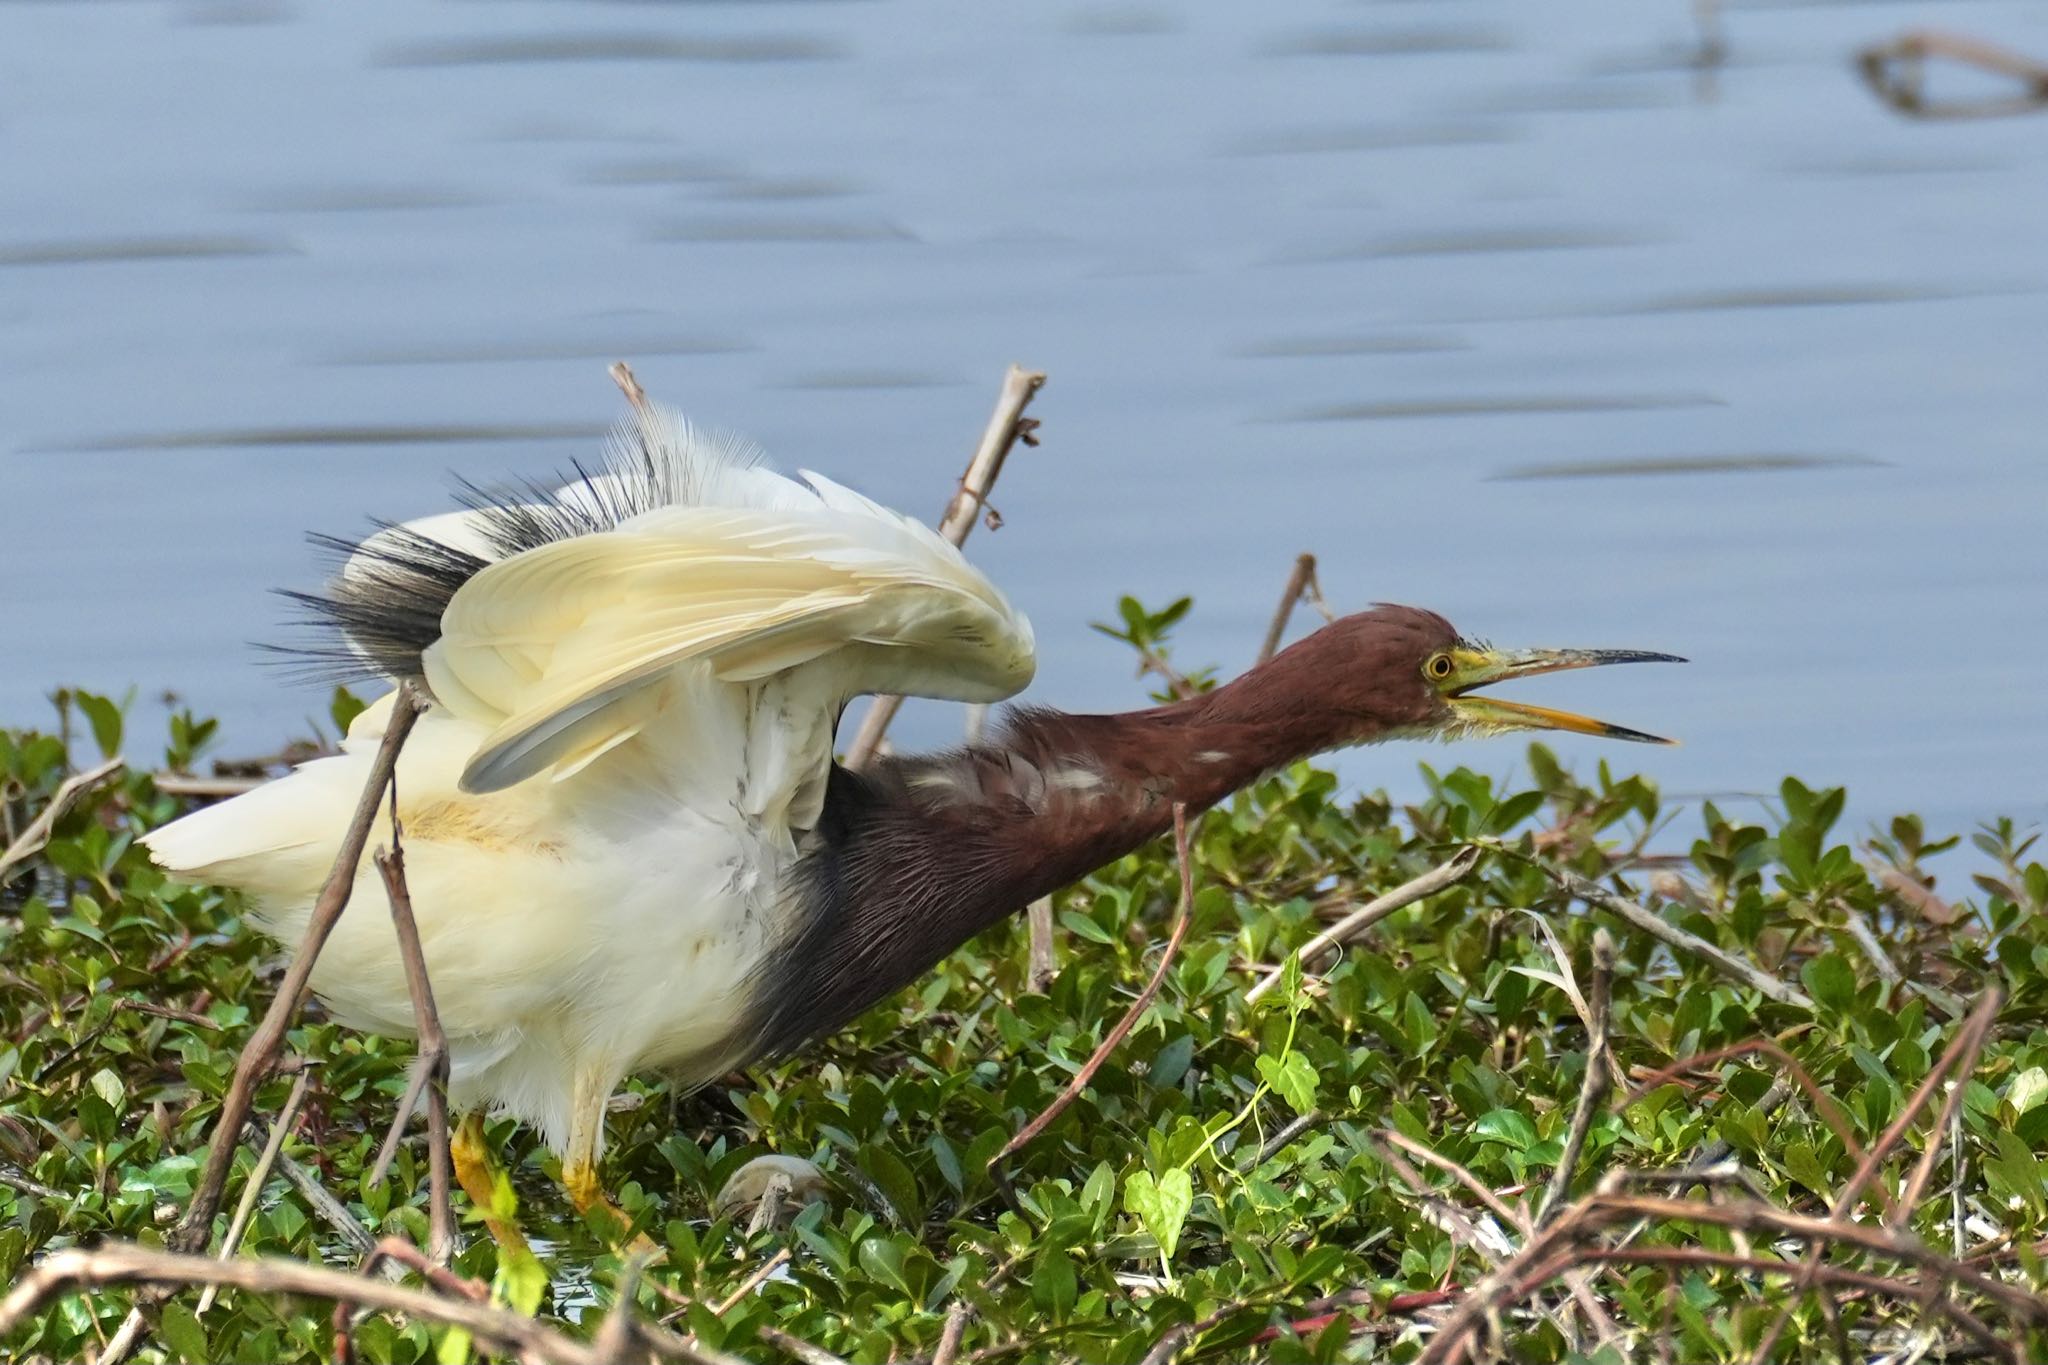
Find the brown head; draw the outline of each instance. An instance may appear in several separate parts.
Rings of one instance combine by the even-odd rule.
[[[1506,680],[1542,673],[1630,662],[1684,661],[1673,655],[1635,650],[1546,649],[1502,651],[1462,636],[1443,616],[1420,608],[1383,604],[1331,623],[1233,684],[1237,713],[1248,720],[1262,710],[1297,707],[1312,696],[1315,709],[1336,719],[1343,744],[1407,737],[1452,739],[1534,729],[1553,729],[1639,742],[1672,743],[1656,736],[1567,712],[1475,695],[1478,690]]]

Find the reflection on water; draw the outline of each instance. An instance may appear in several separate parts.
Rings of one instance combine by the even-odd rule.
[[[1095,709],[1134,703],[1129,661],[1087,628],[1121,593],[1198,599],[1181,637],[1189,662],[1247,663],[1294,554],[1313,549],[1335,603],[1422,602],[1499,641],[1668,648],[1696,662],[1655,676],[1538,679],[1527,694],[1683,736],[1677,751],[1567,750],[1645,768],[1676,793],[1769,791],[1784,771],[1849,785],[1861,818],[1913,806],[1951,828],[1998,811],[2043,816],[2048,394],[2041,383],[2048,120],[1912,124],[1879,109],[1848,63],[1894,23],[1866,6],[1748,4],[1721,15],[1726,62],[1705,83],[1687,5],[1469,0],[1453,16],[1412,6],[1075,4],[964,9],[941,0],[759,6],[420,5],[373,0],[347,5],[0,6],[0,136],[10,200],[0,231],[0,539],[9,555],[0,715],[36,722],[49,685],[169,687],[227,719],[232,748],[266,751],[322,703],[258,666],[246,642],[284,636],[271,586],[305,586],[318,570],[300,535],[446,507],[448,468],[491,481],[585,458],[619,405],[604,364],[628,358],[652,393],[909,510],[942,504],[1009,360],[1048,369],[1042,448],[1018,454],[997,493],[1007,526],[971,548],[1038,622],[1041,701]],[[1963,0],[1943,23],[2027,50],[2048,50],[2037,9]],[[1348,756],[1352,776],[1400,785],[1424,750]],[[905,713],[908,741],[952,739],[958,713],[935,705]],[[1460,750],[1457,757],[1506,772],[1514,748]]]

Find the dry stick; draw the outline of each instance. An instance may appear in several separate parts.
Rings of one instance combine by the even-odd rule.
[[[1451,1175],[1476,1196],[1498,1217],[1521,1233],[1525,1241],[1534,1236],[1538,1225],[1523,1211],[1508,1205],[1464,1166],[1391,1129],[1380,1129],[1376,1136],[1383,1142],[1398,1148]],[[1569,1292],[1603,1342],[1619,1336],[1619,1329],[1602,1306],[1592,1288],[1590,1276],[1574,1271],[1565,1276]],[[1418,1192],[1428,1197],[1433,1193],[1405,1163],[1388,1161]],[[1393,1155],[1382,1150],[1383,1159]]]
[[[537,1321],[511,1311],[363,1278],[320,1265],[279,1258],[238,1258],[227,1262],[122,1243],[105,1243],[91,1250],[70,1249],[50,1255],[22,1275],[0,1303],[0,1337],[13,1331],[44,1303],[68,1290],[114,1284],[140,1283],[172,1288],[212,1284],[259,1293],[285,1293],[352,1302],[463,1328],[485,1345],[550,1365],[609,1365],[589,1347]]]
[[[1469,1290],[1421,1356],[1418,1365],[1447,1365],[1468,1359],[1472,1342],[1482,1322],[1538,1289],[1559,1272],[1589,1258],[1584,1245],[1604,1230],[1640,1221],[1691,1222],[1803,1241],[1817,1248],[1843,1244],[1930,1272],[1942,1283],[1957,1284],[1998,1303],[2010,1316],[2048,1325],[2048,1300],[1978,1272],[1927,1246],[1911,1235],[1838,1217],[1821,1218],[1791,1213],[1751,1199],[1718,1203],[1616,1193],[1617,1182],[1611,1175],[1596,1193],[1571,1206],[1509,1263]]]
[[[1800,1264],[1767,1257],[1724,1252],[1698,1247],[1583,1247],[1571,1253],[1575,1261],[1611,1264],[1723,1269],[1790,1276],[1800,1272]],[[1925,1292],[1920,1284],[1834,1266],[1822,1266],[1817,1273],[1816,1284],[1916,1302],[1924,1302]],[[1977,1316],[1951,1303],[1941,1304],[1958,1326],[1999,1355],[2009,1355],[2013,1347],[1999,1338]]]
[[[1334,619],[1321,592],[1316,573],[1317,565],[1315,555],[1303,552],[1297,558],[1255,661],[1261,664],[1272,658],[1278,650],[1296,605],[1304,600],[1311,602],[1328,622]]]
[[[635,1337],[634,1301],[639,1283],[649,1258],[648,1253],[641,1252],[630,1255],[619,1271],[614,1284],[615,1302],[591,1340],[591,1347],[606,1360],[623,1361]]]
[[[234,1151],[251,1110],[255,1088],[274,1063],[323,945],[346,907],[380,801],[393,772],[399,752],[423,705],[412,683],[401,683],[381,742],[336,859],[312,911],[304,937],[266,1013],[239,1056],[233,1080],[218,1116],[203,1171],[185,1216],[166,1240],[175,1250],[191,1252],[206,1246]]]
[[[788,1355],[809,1365],[850,1365],[843,1358],[781,1330],[762,1324],[755,1329],[761,1340]]]
[[[1755,1108],[1769,1114],[1790,1095],[1794,1084],[1808,1096],[1820,1118],[1843,1145],[1845,1152],[1860,1164],[1866,1153],[1838,1103],[1818,1087],[1804,1067],[1782,1046],[1771,1039],[1757,1039],[1684,1057],[1649,1074],[1616,1105],[1623,1110],[1666,1081],[1686,1071],[1741,1056],[1764,1054],[1779,1062],[1787,1071],[1759,1100]],[[1697,1156],[1689,1165],[1693,1168],[1716,1165],[1726,1153],[1725,1149],[1712,1157]]]
[[[1325,951],[1345,943],[1388,916],[1463,879],[1475,867],[1482,850],[1469,844],[1441,865],[1380,896],[1314,937],[1288,957],[1299,958],[1304,970]],[[1279,984],[1286,972],[1286,959],[1246,992],[1246,1005],[1252,1004]]]
[[[385,885],[415,1015],[417,1039],[417,1069],[426,1079],[430,1190],[430,1255],[444,1264],[455,1251],[456,1236],[451,1200],[452,1168],[447,1091],[450,1068],[447,1040],[437,1013],[405,876],[401,829],[395,808],[392,813],[392,847],[388,855],[381,848],[374,858]],[[410,1107],[400,1109],[393,1122],[394,1133],[409,1120]]]
[[[1579,1096],[1562,1154],[1536,1213],[1535,1222],[1539,1227],[1552,1220],[1563,1205],[1596,1113],[1612,1085],[1613,1069],[1609,1043],[1609,1027],[1615,948],[1612,938],[1604,929],[1596,929],[1593,944],[1593,971],[1586,1067]]]
[[[1999,989],[1989,988],[1963,1025],[1955,1039],[1858,1166],[1851,1179],[1830,1207],[1830,1218],[1841,1220],[1854,1210],[1865,1189],[1875,1179],[1884,1160],[1931,1097],[1935,1087],[1952,1074],[1957,1078],[1956,1093],[1961,1093],[1961,1082],[1971,1073],[2002,999]],[[1821,1249],[1817,1243],[1808,1252],[1799,1281],[1751,1356],[1756,1365],[1764,1365],[1789,1320],[1793,1306],[1810,1286],[1809,1273],[1818,1268]],[[1938,1132],[1931,1140],[1939,1142]]]
[[[1013,364],[1008,368],[996,405],[976,450],[939,525],[939,533],[956,547],[962,545],[973,527],[1013,445],[1020,439],[1034,445],[1023,411],[1046,381],[1045,373],[1025,370]],[[845,767],[859,769],[872,758],[903,699],[897,695],[875,697],[844,760]]]
[[[1729,977],[1747,985],[1776,1002],[1814,1012],[1816,1003],[1805,993],[1699,937],[1667,922],[1648,908],[1563,869],[1541,865],[1549,876],[1573,897],[1606,910],[1670,946],[1706,959]]]
[[[649,411],[650,403],[647,395],[628,364],[624,361],[618,361],[608,367],[608,373],[637,414],[645,414]]]
[[[267,1140],[251,1173],[218,1253],[218,1260],[230,1260],[238,1247],[262,1190],[288,1136],[309,1087],[312,1071],[306,1070],[296,1077],[283,1107],[272,1126]],[[202,1294],[194,1312],[202,1316],[211,1307],[217,1296],[219,1286],[209,1285]]]
[[[1987,117],[2032,112],[2048,107],[2048,65],[1981,40],[1935,31],[1910,31],[1890,42],[1865,48],[1856,55],[1860,71],[1875,95],[1894,110],[1911,116],[1933,118]],[[1923,70],[1929,57],[1945,59],[2015,80],[2023,87],[2018,94],[1932,102],[1926,99]]]
[[[962,1343],[967,1324],[974,1314],[972,1306],[966,1300],[955,1300],[949,1309],[931,1365],[954,1365]]]
[[[790,1260],[791,1254],[789,1247],[784,1245],[754,1271],[722,1301],[712,1309],[714,1316],[722,1316],[769,1277],[776,1269]]]
[[[1027,909],[1028,943],[1028,986],[1033,993],[1043,993],[1048,989],[1057,972],[1053,936],[1052,897],[1046,896],[1033,901]]]
[[[1155,972],[1122,1017],[1062,1091],[1041,1113],[1020,1129],[988,1163],[987,1169],[1008,1203],[1017,1204],[1004,1167],[1009,1157],[1033,1140],[1075,1100],[1156,997],[1185,936],[1192,917],[1193,887],[1192,860],[1185,803],[1173,804],[1173,829],[1180,874],[1180,899],[1168,939]]]
[[[1498,1268],[1505,1257],[1499,1245],[1505,1241],[1505,1233],[1489,1238],[1460,1208],[1441,1197],[1423,1176],[1402,1156],[1374,1138],[1367,1138],[1367,1146],[1424,1201],[1454,1242],[1469,1245],[1491,1265]],[[1437,1154],[1430,1153],[1431,1164],[1447,1169],[1455,1167],[1455,1175],[1469,1188],[1478,1188],[1478,1182],[1469,1172]],[[1526,1219],[1505,1209],[1489,1191],[1485,1200],[1497,1212],[1505,1212],[1509,1226],[1528,1231]]]
[[[90,769],[67,778],[56,790],[41,812],[0,855],[0,882],[18,865],[26,861],[46,845],[57,823],[83,795],[123,771],[124,761],[117,757],[108,759]]]
[[[356,1270],[357,1275],[367,1277],[374,1271],[384,1271],[388,1278],[402,1278],[403,1268],[410,1268],[443,1292],[474,1302],[488,1302],[489,1289],[478,1282],[466,1279],[431,1260],[412,1243],[400,1237],[388,1237],[373,1244]],[[351,1365],[354,1358],[352,1330],[359,1314],[367,1314],[367,1309],[360,1310],[347,1299],[335,1301],[331,1317],[335,1365]]]
[[[324,1188],[317,1175],[287,1155],[280,1152],[277,1163],[278,1172],[306,1201],[317,1217],[351,1245],[359,1256],[366,1256],[377,1246],[374,1238],[339,1199]]]

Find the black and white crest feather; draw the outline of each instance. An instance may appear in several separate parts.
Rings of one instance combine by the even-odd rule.
[[[744,439],[702,431],[666,410],[652,409],[616,428],[598,469],[577,460],[559,483],[530,479],[488,484],[461,479],[456,484],[460,511],[406,523],[379,521],[375,532],[361,541],[315,533],[310,540],[333,557],[337,569],[321,592],[281,591],[303,608],[314,637],[307,643],[282,649],[315,678],[343,684],[382,675],[393,679],[421,676],[421,655],[440,636],[442,616],[458,590],[487,566],[544,545],[610,530],[645,512],[669,506],[710,504],[727,500],[737,478],[753,485],[734,501],[761,503],[764,482],[800,494],[803,486],[766,472],[762,452]]]

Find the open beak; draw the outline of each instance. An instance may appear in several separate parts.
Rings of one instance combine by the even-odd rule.
[[[1625,663],[1686,661],[1675,655],[1646,651],[1561,649],[1524,651],[1513,654],[1491,654],[1462,672],[1446,695],[1456,714],[1475,727],[1490,729],[1551,729],[1644,743],[1672,744],[1676,741],[1573,713],[1521,703],[1468,695],[1478,689],[1511,679],[1544,673]]]

